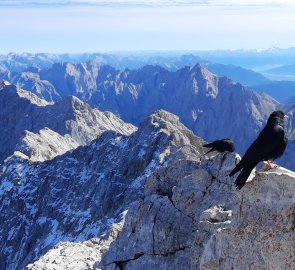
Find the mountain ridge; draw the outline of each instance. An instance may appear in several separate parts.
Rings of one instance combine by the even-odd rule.
[[[58,268],[115,270],[124,269],[135,270],[144,268],[150,270],[159,267],[164,270],[179,269],[187,270],[196,269],[219,269],[219,267],[240,269],[238,265],[243,265],[251,269],[252,264],[263,270],[264,264],[271,268],[280,265],[287,270],[292,270],[292,242],[294,246],[294,173],[280,168],[267,172],[262,172],[247,182],[243,190],[239,192],[234,185],[234,179],[228,176],[230,172],[240,159],[236,153],[214,154],[205,157],[203,148],[204,140],[196,136],[180,122],[178,117],[161,109],[146,118],[135,132],[125,136],[114,131],[107,131],[88,145],[83,146],[47,161],[39,163],[31,162],[19,156],[11,156],[1,168],[0,180],[0,230],[1,270],[23,269],[34,270]],[[237,243],[246,249],[233,249],[228,241]],[[283,236],[284,241],[279,241],[281,249],[277,248],[275,243]],[[253,251],[259,248],[263,259]],[[265,256],[270,249],[272,258]],[[235,252],[233,256],[222,255]],[[267,236],[267,242],[261,242]]]
[[[105,222],[109,213],[119,214],[120,204],[126,201],[131,201],[140,196],[141,181],[156,168],[158,164],[163,164],[169,155],[169,149],[173,147],[174,141],[180,146],[184,144],[188,145],[192,144],[192,153],[198,154],[194,159],[199,158],[198,150],[193,147],[194,143],[202,152],[201,142],[195,136],[182,125],[175,116],[165,112],[159,112],[147,119],[137,132],[126,137],[113,131],[107,131],[89,145],[80,147],[72,152],[68,152],[43,163],[33,163],[19,156],[13,156],[5,162],[1,176],[1,194],[9,196],[12,192],[14,198],[20,202],[26,201],[26,205],[11,204],[9,209],[5,207],[4,201],[9,198],[2,195],[0,205],[4,208],[0,211],[3,222],[9,226],[2,225],[1,233],[2,237],[1,252],[6,258],[2,257],[0,261],[7,262],[0,269],[12,269],[24,267],[29,261],[33,259],[37,251],[32,245],[38,245],[38,250],[42,251],[47,245],[51,246],[55,243],[54,239],[76,239],[80,233],[83,240],[103,232],[108,225],[100,222]],[[16,230],[13,234],[8,232],[11,227],[8,223],[13,222],[16,212],[21,219],[19,224],[28,232],[21,237],[22,230]],[[7,254],[14,243],[21,246],[15,246],[20,252]],[[40,232],[40,226],[44,224],[43,215],[48,216],[48,220]],[[67,224],[75,211],[76,221],[71,221],[71,225]],[[20,237],[28,240],[20,242],[11,240]],[[13,256],[18,256],[17,263],[12,263]],[[58,230],[62,230],[65,235],[60,238]],[[182,134],[183,129],[187,135],[183,137],[175,134]],[[90,200],[94,196],[93,191],[96,195],[97,200]],[[126,187],[129,191],[128,196],[122,196],[127,192]],[[80,229],[80,225],[84,219],[84,226]],[[55,233],[51,234],[51,228],[55,228]],[[67,192],[62,192],[67,185]],[[87,223],[93,224],[88,228]],[[81,204],[76,201],[80,198]],[[73,192],[78,195],[73,197]],[[81,197],[81,192],[86,194]],[[85,235],[81,234],[85,229]],[[68,230],[70,234],[66,238]],[[74,230],[69,231],[71,226]],[[179,151],[177,155],[182,156]],[[54,225],[60,223],[65,225]],[[27,245],[31,245],[29,249]]]
[[[72,139],[68,138],[67,142],[71,141],[71,145],[85,145],[98,136],[105,130],[113,130],[127,134],[134,131],[136,128],[130,124],[126,124],[121,120],[109,112],[102,113],[96,109],[93,109],[88,105],[75,97],[69,96],[65,97],[57,103],[51,103],[41,99],[32,93],[19,89],[13,85],[8,85],[1,83],[0,98],[2,106],[0,110],[0,121],[3,128],[0,137],[0,143],[1,147],[0,154],[0,162],[2,162],[13,153],[17,144],[27,136],[26,131],[36,133],[45,128],[52,129],[51,136],[55,132],[62,136],[68,135]],[[47,151],[50,147],[50,140],[47,140]],[[40,158],[42,159],[42,152],[41,154]]]

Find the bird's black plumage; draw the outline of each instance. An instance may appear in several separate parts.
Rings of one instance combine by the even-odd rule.
[[[208,144],[204,144],[203,147],[210,148],[212,148],[205,154],[211,153],[209,152],[216,151],[221,152],[221,153],[226,151],[233,152],[234,152],[235,148],[233,142],[228,138],[225,139],[217,140],[213,142]]]
[[[241,160],[232,171],[229,176],[231,176],[241,170],[241,171],[235,182],[236,185],[240,190],[244,185],[251,172],[254,168],[260,161],[267,160],[275,159],[281,156],[285,150],[287,145],[287,139],[284,128],[284,118],[287,117],[282,111],[275,111],[270,115],[266,125],[257,138],[248,149],[244,155]]]

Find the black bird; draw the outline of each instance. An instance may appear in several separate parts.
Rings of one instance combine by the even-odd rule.
[[[213,142],[208,144],[204,144],[203,147],[210,148],[212,148],[205,154],[207,154],[213,151],[217,151],[222,153],[226,151],[233,152],[234,152],[235,148],[233,142],[228,138],[225,139],[217,140]]]
[[[266,125],[257,138],[248,149],[244,155],[241,160],[232,171],[229,176],[236,174],[240,169],[241,171],[235,182],[236,186],[240,189],[243,187],[246,181],[254,167],[261,161],[266,161],[270,168],[272,167],[269,161],[277,158],[281,156],[284,152],[286,148],[287,144],[287,139],[284,128],[285,124],[283,119],[289,117],[281,111],[274,111],[270,115]]]

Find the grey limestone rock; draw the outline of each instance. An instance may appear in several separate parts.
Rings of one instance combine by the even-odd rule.
[[[204,155],[203,140],[197,137],[182,124],[176,116],[161,110],[149,116],[139,127],[137,131],[126,136],[112,131],[106,132],[86,146],[82,146],[48,161],[37,163],[24,158],[24,154],[16,154],[7,159],[1,168],[0,183],[0,252],[1,270],[22,269],[32,270],[47,269],[66,269],[135,270],[144,269],[148,270],[235,269],[280,269],[293,270],[294,262],[294,234],[295,174],[280,167],[267,172],[255,171],[242,190],[238,191],[234,185],[234,178],[227,176],[241,158],[235,153]]]
[[[86,145],[105,131],[112,130],[125,134],[129,134],[136,130],[134,126],[125,123],[110,112],[101,112],[96,109],[93,109],[88,105],[75,97],[69,96],[65,97],[60,101],[56,103],[51,103],[39,98],[34,94],[3,82],[0,87],[0,123],[2,127],[0,135],[0,164],[16,150],[16,145],[22,142],[28,147],[32,146],[35,150],[30,150],[33,152],[38,148],[39,156],[42,151],[42,146],[46,145],[43,156],[39,160],[51,158],[66,151],[74,148],[80,145]],[[40,148],[36,143],[35,148],[32,140],[39,140]],[[60,148],[63,140],[65,145]],[[59,147],[59,151],[55,148]],[[46,153],[49,149],[50,153]]]
[[[30,132],[25,129],[25,135],[22,139],[20,143],[15,146],[15,151],[18,151],[26,155],[32,161],[41,161],[49,160],[57,156],[65,153],[78,147],[79,143],[74,140],[68,133],[63,136],[53,131],[48,128],[44,128],[37,133]]]
[[[209,141],[219,138],[231,137],[236,144],[238,151],[243,152],[253,140],[266,121],[270,113],[278,107],[279,103],[266,95],[251,91],[240,84],[225,77],[219,77],[208,71],[205,65],[199,65],[184,67],[172,72],[159,66],[148,65],[138,69],[132,69],[118,70],[109,66],[101,66],[94,62],[84,63],[56,63],[52,67],[39,71],[35,74],[26,72],[11,82],[17,83],[38,95],[51,101],[58,100],[65,95],[73,95],[77,97],[102,111],[111,111],[124,120],[136,125],[143,121],[147,116],[156,110],[163,109],[179,116],[181,121],[196,134]],[[56,92],[60,97],[54,97]],[[247,127],[247,132],[242,131]],[[42,91],[42,83],[44,86]]]
[[[117,265],[121,269],[174,269],[290,269],[294,269],[294,253],[295,249],[294,234],[295,225],[294,212],[295,201],[294,194],[295,174],[280,167],[269,172],[260,172],[253,179],[248,181],[244,190],[240,193],[233,185],[233,180],[226,176],[239,158],[234,154],[229,154],[225,156],[218,155],[212,160],[204,160],[199,163],[200,168],[208,170],[207,174],[197,170],[195,175],[189,176],[189,171],[183,172],[188,174],[187,189],[182,189],[182,179],[176,176],[177,181],[172,190],[172,198],[168,195],[162,195],[162,190],[154,190],[157,195],[146,195],[145,199],[138,202],[127,214],[125,224],[119,238],[111,244],[109,249],[104,255],[102,261],[103,269],[107,269],[111,265]],[[219,171],[209,171],[212,164],[219,166]],[[171,207],[158,206],[160,201],[168,203]],[[158,177],[152,177],[152,181],[161,181],[157,171]],[[190,178],[201,184],[194,185]],[[208,178],[208,171],[211,178]],[[149,183],[148,188],[151,193]]]
[[[295,237],[294,233],[295,227],[295,199],[294,195],[295,181],[295,173],[282,168],[278,168],[272,171],[261,173],[245,186],[241,193],[241,199],[239,203],[233,207],[233,214],[231,226],[225,229],[224,228],[216,231],[205,245],[204,251],[201,257],[200,269],[279,269],[294,269],[295,261]]]
[[[121,222],[132,203],[143,197],[143,184],[148,176],[162,164],[169,161],[170,153],[176,153],[178,157],[185,158],[185,153],[181,150],[188,147],[192,149],[191,154],[198,161],[204,153],[201,146],[203,141],[197,138],[179,122],[177,117],[166,112],[160,111],[150,116],[139,128],[138,131],[128,136],[112,131],[106,132],[87,146],[80,147],[48,161],[41,163],[35,163],[29,160],[22,155],[14,155],[7,159],[1,168],[0,205],[1,235],[0,239],[1,269],[20,269],[40,258],[41,262],[47,262],[47,256],[60,252],[46,253],[50,249],[63,242],[84,242],[94,238],[100,238],[110,233],[110,228]],[[159,205],[172,208],[170,200],[163,203],[161,197]],[[40,265],[37,261],[32,267],[36,267]],[[61,246],[62,250],[68,246]],[[65,260],[64,256],[61,261]]]

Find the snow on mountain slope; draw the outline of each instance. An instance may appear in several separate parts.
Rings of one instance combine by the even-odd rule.
[[[83,64],[56,64],[46,72],[46,79],[50,80],[61,95],[74,94],[103,110],[108,110],[120,116],[123,120],[137,124],[154,111],[162,108],[178,115],[183,123],[200,136],[209,141],[227,137],[233,138],[237,151],[242,154],[250,145],[263,127],[270,113],[275,110],[280,109],[288,113],[290,118],[288,122],[288,131],[290,135],[290,140],[285,157],[280,160],[280,164],[290,169],[295,169],[295,165],[291,162],[293,158],[293,113],[294,109],[292,105],[285,106],[275,101],[266,95],[253,92],[239,84],[224,77],[220,78],[211,73],[203,66],[188,67],[174,72],[170,72],[158,66],[146,66],[142,69],[119,71],[108,66],[100,67],[91,62]]]
[[[37,133],[33,133],[25,130],[25,135],[22,139],[20,143],[15,146],[15,151],[18,151],[25,155],[32,161],[42,161],[49,160],[57,156],[65,153],[78,147],[79,145],[75,140],[71,138],[71,136],[67,134],[62,136],[48,128],[44,128]]]
[[[73,95],[77,97],[102,111],[110,111],[114,113],[125,121],[136,125],[157,109],[164,109],[178,115],[183,123],[199,135],[209,141],[224,137],[230,137],[235,141],[238,151],[243,153],[266,121],[269,114],[278,107],[278,102],[266,95],[262,95],[251,91],[240,84],[223,77],[218,77],[207,70],[205,66],[199,65],[182,68],[173,72],[158,66],[145,66],[141,68],[132,70],[126,69],[122,71],[109,66],[101,66],[94,62],[85,63],[56,63],[52,67],[41,70],[36,73],[25,72],[21,75],[15,75],[14,80],[22,86],[27,87],[36,94],[50,100],[58,100],[65,95]],[[241,132],[245,126],[250,132]],[[219,69],[218,65],[210,65]]]
[[[82,242],[94,237],[102,236],[111,224],[120,218],[130,203],[143,195],[142,184],[150,174],[160,166],[172,160],[187,159],[198,162],[203,154],[202,140],[196,137],[180,123],[176,117],[164,111],[160,111],[147,119],[139,128],[137,132],[127,136],[111,131],[105,132],[88,146],[84,146],[43,163],[34,163],[18,155],[12,156],[4,163],[1,169],[0,202],[0,218],[1,222],[0,233],[1,269],[20,269],[39,257],[55,245],[61,242]]]
[[[199,269],[239,269],[277,269],[292,270],[294,259],[294,199],[295,177],[294,173],[280,168],[267,172],[260,171],[240,192],[233,186],[234,178],[227,176],[240,158],[236,153],[204,155],[203,140],[197,137],[180,123],[177,117],[164,111],[158,111],[144,121],[136,132],[128,136],[107,132],[87,146],[83,146],[56,158],[42,163],[33,163],[18,156],[13,156],[7,160],[2,168],[0,192],[0,239],[1,269],[25,269],[29,270],[70,269],[138,270],[143,268],[148,270],[159,269],[165,270],[178,269],[186,270]]]
[[[125,134],[129,134],[137,129],[133,126],[125,123],[110,112],[101,112],[92,108],[77,98],[69,96],[65,97],[60,101],[55,103],[50,103],[39,98],[30,92],[19,89],[13,85],[8,85],[2,83],[0,89],[0,123],[2,127],[2,131],[0,134],[0,162],[12,154],[16,146],[25,136],[28,138],[28,133],[26,134],[25,131],[36,133],[45,128],[51,129],[52,131],[57,133],[61,136],[69,135],[72,141],[71,145],[85,145],[107,130],[113,130]],[[46,136],[37,136],[45,139]],[[55,156],[52,153],[47,156]],[[46,144],[49,146],[47,137]],[[52,146],[57,144],[54,141]],[[53,136],[52,141],[57,136]],[[64,142],[68,143],[69,139]]]
[[[164,109],[178,115],[183,123],[185,124],[197,134],[208,140],[224,137],[231,137],[235,142],[239,151],[243,152],[264,124],[269,114],[277,107],[278,103],[267,96],[258,94],[224,77],[220,78],[212,74],[203,66],[198,65],[184,68],[171,72],[159,66],[146,66],[137,70],[128,70],[120,71],[108,66],[100,67],[93,62],[76,64],[55,64],[50,68],[40,72],[40,78],[50,82],[61,96],[70,94],[78,97],[103,111],[108,110],[118,115],[125,121],[137,124],[155,110]],[[250,132],[241,132],[245,126]]]
[[[229,137],[234,141],[237,151],[242,154],[256,138],[272,111],[281,109],[288,114],[290,118],[287,124],[290,140],[286,156],[280,160],[280,164],[290,169],[295,169],[295,165],[291,161],[294,155],[292,150],[294,127],[293,122],[294,106],[290,105],[285,106],[274,100],[269,96],[251,91],[240,84],[232,81],[225,77],[217,77],[201,65],[183,68],[175,72],[171,72],[159,66],[146,66],[140,69],[119,71],[109,66],[99,67],[93,63],[85,64],[57,64],[43,73],[46,79],[52,81],[55,88],[63,95],[63,91],[76,95],[102,110],[112,111],[126,121],[137,124],[156,109],[164,109],[179,116],[181,121],[196,134],[209,141]]]

